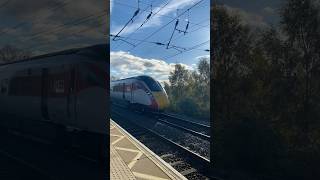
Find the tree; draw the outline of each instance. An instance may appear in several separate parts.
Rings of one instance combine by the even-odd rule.
[[[110,79],[112,81],[117,80],[121,79],[115,76],[112,76],[111,74]]]
[[[238,79],[242,76],[246,76],[249,72],[245,65],[246,61],[250,59],[248,56],[250,56],[250,47],[252,44],[249,34],[249,28],[245,26],[240,24],[240,19],[236,16],[230,16],[225,8],[219,6],[213,8],[214,16],[212,25],[215,27],[211,29],[211,34],[213,34],[213,40],[211,46],[213,49],[213,63],[212,67],[213,75],[213,88],[215,98],[213,107],[214,105],[215,112],[219,114],[223,114],[226,118],[228,120],[232,118],[232,114],[238,110],[235,105],[232,99],[236,98],[236,94],[234,92],[234,86],[238,84]]]
[[[198,65],[198,67],[197,67],[203,84],[210,84],[210,69],[209,58],[205,57],[201,57],[203,58],[200,58]]]
[[[213,37],[213,60],[212,67],[213,73],[214,113],[214,132],[215,142],[212,153],[216,167],[230,168],[234,171],[246,172],[254,176],[261,174],[265,175],[275,173],[271,179],[284,179],[288,178],[312,179],[320,177],[319,171],[315,168],[320,159],[320,145],[319,141],[320,115],[319,111],[320,105],[320,24],[320,8],[315,5],[315,1],[309,0],[287,0],[283,7],[280,15],[282,19],[280,28],[269,27],[260,32],[256,32],[239,22],[239,17],[235,17],[229,14],[227,10],[222,7],[214,7],[213,27],[211,33]],[[228,163],[232,161],[232,168]]]
[[[194,77],[195,81],[193,88],[194,96],[195,98],[199,99],[198,104],[199,107],[202,112],[202,114],[208,114],[209,116],[210,108],[210,69],[209,58],[205,57],[201,57],[203,58],[200,58],[197,68],[199,73],[193,73],[192,76]]]
[[[7,45],[0,49],[0,63],[7,63],[22,60],[31,57],[31,53],[22,50],[9,45]]]
[[[295,59],[298,63],[297,62],[296,70],[299,74],[301,78],[298,79],[301,85],[303,84],[299,90],[304,91],[301,98],[303,102],[300,116],[301,124],[303,128],[304,132],[309,132],[311,120],[316,117],[310,117],[314,104],[311,102],[315,95],[313,90],[315,89],[315,82],[319,80],[315,76],[317,70],[319,73],[320,59],[319,61],[320,53],[319,49],[320,41],[320,26],[319,24],[320,20],[319,16],[320,12],[319,7],[315,6],[315,1],[309,0],[288,0],[283,8],[281,13],[283,29],[288,37],[288,42],[295,51],[299,53]]]
[[[254,31],[248,26],[241,23],[239,16],[230,15],[225,7],[217,6],[213,8],[214,13],[213,24],[214,28],[210,29],[213,36],[213,41],[211,45],[213,48],[213,61],[212,65],[213,75],[213,86],[214,100],[213,109],[214,121],[213,123],[215,128],[213,134],[215,142],[211,154],[213,154],[212,158],[218,168],[233,171],[240,171],[246,174],[256,175],[262,173],[268,173],[273,172],[273,165],[278,163],[278,159],[270,159],[281,152],[279,144],[279,138],[272,126],[268,108],[270,107],[269,98],[271,91],[269,81],[271,67],[264,53],[263,47],[259,47],[257,41],[259,36],[258,32]]]
[[[190,75],[189,71],[184,67],[180,64],[176,64],[173,72],[170,72],[169,80],[171,87],[171,91],[172,97],[176,97],[175,101],[179,100],[182,97],[184,97],[184,95],[187,90],[186,88],[189,83]]]
[[[164,87],[169,97],[170,103],[170,110],[175,112],[180,113],[191,116],[204,118],[209,119],[210,115],[210,78],[210,67],[209,63],[208,58],[201,58],[198,65],[198,71],[189,71],[183,66],[179,64],[176,65],[174,71],[170,72],[169,81],[170,85],[164,81]]]
[[[171,94],[170,87],[170,85],[166,82],[164,80],[164,88],[167,93],[167,94]]]

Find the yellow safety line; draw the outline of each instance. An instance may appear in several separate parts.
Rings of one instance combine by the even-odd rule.
[[[111,134],[110,135],[110,136],[115,137],[125,137],[123,135]]]
[[[112,141],[112,145],[114,145],[120,141],[125,138],[125,136],[121,136],[123,137],[120,137],[116,140],[113,142]]]
[[[138,178],[149,180],[169,180],[167,179],[161,178],[159,177],[146,174],[135,172],[131,172]]]
[[[138,159],[144,154],[140,151],[139,153],[138,151],[138,154],[136,156],[128,165],[129,168],[132,169],[132,167],[136,164]]]
[[[132,152],[135,152],[138,153],[142,151],[133,149],[128,148],[116,147],[115,148],[115,149],[120,150]]]

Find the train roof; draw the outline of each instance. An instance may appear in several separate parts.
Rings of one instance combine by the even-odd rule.
[[[142,79],[139,77],[145,77],[150,78],[154,80],[156,80],[150,76],[146,75],[138,75],[140,76],[135,76],[122,79],[117,80],[113,80],[109,82],[115,82],[124,80],[133,79]]]
[[[17,64],[25,62],[28,62],[36,60],[40,60],[44,58],[57,56],[64,55],[78,54],[83,56],[96,57],[101,57],[96,59],[103,59],[103,57],[107,57],[109,48],[109,44],[98,44],[96,45],[80,48],[75,48],[61,51],[57,52],[50,53],[42,55],[36,56],[29,58],[12,62],[1,64],[0,65],[0,66],[12,64]]]

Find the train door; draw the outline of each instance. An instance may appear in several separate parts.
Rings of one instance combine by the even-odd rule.
[[[124,101],[125,99],[125,83],[123,83],[122,89],[122,93],[123,95],[122,96]]]
[[[131,103],[134,103],[134,91],[135,87],[134,89],[134,83],[131,83],[131,89],[130,87],[131,97]]]
[[[71,66],[69,72],[69,83],[67,97],[67,114],[69,123],[72,125],[76,124],[77,115],[76,111],[77,105],[77,93],[76,91],[78,83],[77,84],[77,79],[76,66]]]
[[[41,74],[41,110],[42,118],[49,120],[48,105],[48,70],[47,68],[43,68]]]

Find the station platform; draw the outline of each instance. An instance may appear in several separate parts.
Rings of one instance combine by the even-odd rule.
[[[117,124],[114,121],[110,120],[110,176],[111,180],[186,180],[186,178],[164,161],[158,156],[127,132]]]

